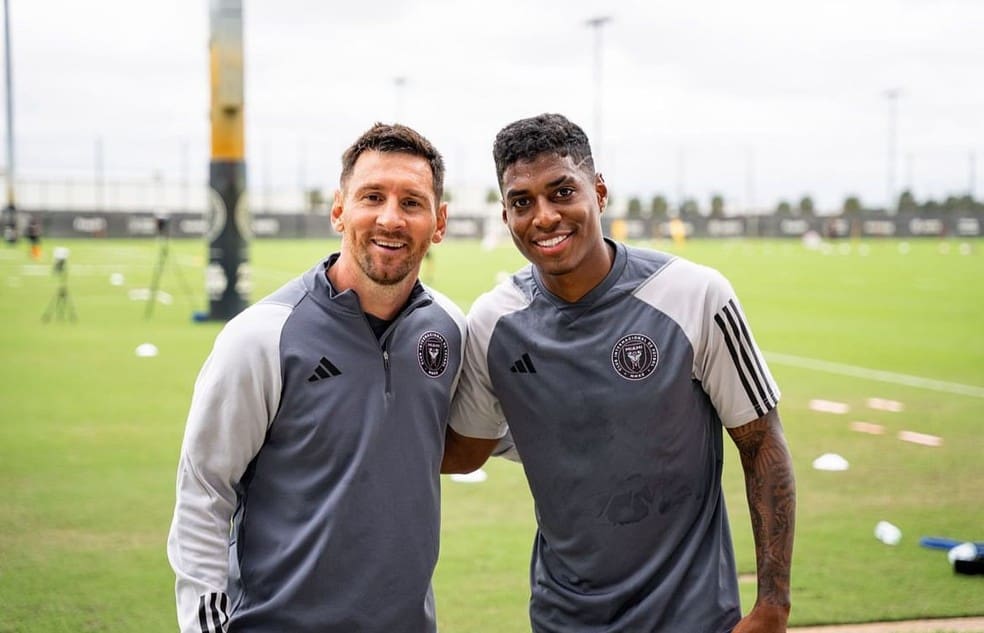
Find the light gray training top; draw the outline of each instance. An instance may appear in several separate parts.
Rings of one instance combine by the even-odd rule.
[[[167,551],[176,575],[178,617],[182,632],[348,633],[367,631],[434,633],[435,619],[431,580],[439,548],[440,488],[439,473],[451,396],[459,374],[463,352],[464,316],[447,298],[418,284],[406,306],[378,340],[352,291],[333,294],[325,274],[335,255],[234,318],[223,329],[196,382],[178,469],[177,500]]]
[[[531,622],[537,633],[724,633],[740,620],[736,567],[720,481],[723,461],[722,426],[739,426],[764,415],[778,403],[779,392],[752,337],[730,284],[718,272],[669,255],[609,242],[617,249],[613,267],[602,283],[577,303],[568,303],[548,292],[530,266],[478,299],[469,312],[465,365],[449,424],[464,436],[496,438],[510,430],[534,496],[538,526],[531,563]]]

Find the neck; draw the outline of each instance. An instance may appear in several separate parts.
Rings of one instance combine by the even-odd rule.
[[[410,275],[398,283],[386,285],[380,284],[367,277],[358,266],[348,260],[344,254],[325,272],[336,293],[351,290],[357,294],[362,311],[384,320],[393,320],[406,303],[415,284],[416,275]]]
[[[561,275],[547,276],[541,271],[541,278],[549,291],[569,303],[575,303],[589,293],[603,281],[610,271],[614,263],[615,257],[615,248],[607,242],[603,241],[602,246],[591,259],[580,264],[580,268],[590,272],[583,273],[577,270]]]

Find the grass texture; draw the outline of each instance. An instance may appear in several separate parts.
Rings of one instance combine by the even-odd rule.
[[[943,552],[918,546],[920,535],[984,541],[984,426],[984,333],[979,320],[984,308],[984,241],[840,242],[809,250],[797,241],[739,241],[648,244],[721,269],[731,280],[783,394],[780,409],[798,473],[798,510],[791,625],[984,615],[984,578],[954,575]],[[202,280],[207,247],[199,241],[172,241],[160,278],[161,296],[148,319],[138,291],[149,286],[162,252],[154,241],[69,240],[46,243],[42,262],[29,260],[25,245],[0,247],[0,626],[0,633],[174,631],[173,576],[166,560],[165,541],[173,505],[175,468],[193,381],[221,324],[192,322],[192,312],[207,309]],[[493,459],[486,483],[469,485],[445,479],[441,557],[434,581],[442,633],[527,631],[528,560],[534,527],[532,503],[520,466]],[[429,281],[465,308],[501,274],[524,264],[510,244],[486,251],[475,241],[450,241],[435,247]],[[256,300],[338,248],[334,240],[254,241],[250,249]],[[725,484],[740,572],[754,576],[753,549],[737,452],[731,447],[726,457]],[[57,297],[58,277],[52,274],[52,246],[69,247],[67,289],[79,321],[40,318]],[[872,532],[879,519],[899,525],[904,537],[894,548],[876,540]],[[814,470],[812,460],[828,451],[843,456],[851,467],[842,473]],[[941,437],[940,447],[899,440],[901,430]],[[845,414],[816,411],[817,399],[847,405]],[[742,581],[743,608],[752,606],[755,579]],[[143,342],[155,344],[160,354],[148,359],[134,353]],[[881,426],[881,435],[853,431],[853,421]],[[901,403],[900,412],[871,407],[873,398]]]

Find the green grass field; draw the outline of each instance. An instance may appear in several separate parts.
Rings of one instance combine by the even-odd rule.
[[[806,250],[796,241],[693,241],[675,252],[720,269],[731,279],[783,392],[780,408],[795,461],[799,504],[793,576],[793,625],[984,614],[984,577],[955,576],[942,552],[918,547],[924,534],[984,541],[984,333],[978,320],[984,309],[984,241],[844,242],[825,252]],[[206,307],[201,281],[206,246],[198,241],[173,242],[161,285],[173,302],[156,304],[151,318],[145,319],[145,302],[128,298],[131,290],[148,287],[159,252],[153,241],[47,241],[44,262],[30,262],[24,245],[0,247],[0,577],[0,633],[175,631],[171,572],[164,552],[173,501],[175,468],[193,381],[220,324],[192,324],[191,313]],[[487,464],[488,482],[476,486],[445,480],[442,552],[435,580],[442,633],[526,632],[527,566],[533,530],[532,504],[519,466],[495,460]],[[435,248],[433,284],[466,308],[497,276],[524,263],[508,244],[490,253],[473,242],[447,242]],[[251,247],[256,299],[262,297],[336,247],[334,241],[255,241]],[[725,483],[741,573],[753,573],[754,561],[737,452],[729,449]],[[54,245],[70,247],[68,288],[79,322],[39,319],[57,292],[49,258]],[[811,461],[827,451],[845,456],[851,468],[843,473],[813,470]],[[882,519],[901,527],[903,540],[893,548],[874,539],[873,528]],[[902,429],[940,436],[943,446],[929,447],[898,440]],[[847,414],[821,413],[808,406],[815,398],[848,404]],[[902,402],[901,413],[869,408],[869,397]],[[851,431],[855,420],[884,426],[882,436]],[[134,349],[147,341],[159,347],[158,357],[138,358]],[[754,582],[743,582],[743,607],[754,599]],[[114,272],[124,277],[121,286],[109,283]],[[835,363],[817,370],[814,361]]]

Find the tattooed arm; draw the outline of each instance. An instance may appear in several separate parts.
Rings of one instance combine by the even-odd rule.
[[[777,410],[773,409],[764,416],[744,425],[728,430],[738,449],[743,467],[756,551],[758,589],[757,600],[749,614],[733,629],[733,633],[785,633],[790,607],[790,574],[795,518],[795,485],[791,457],[785,439]]]

